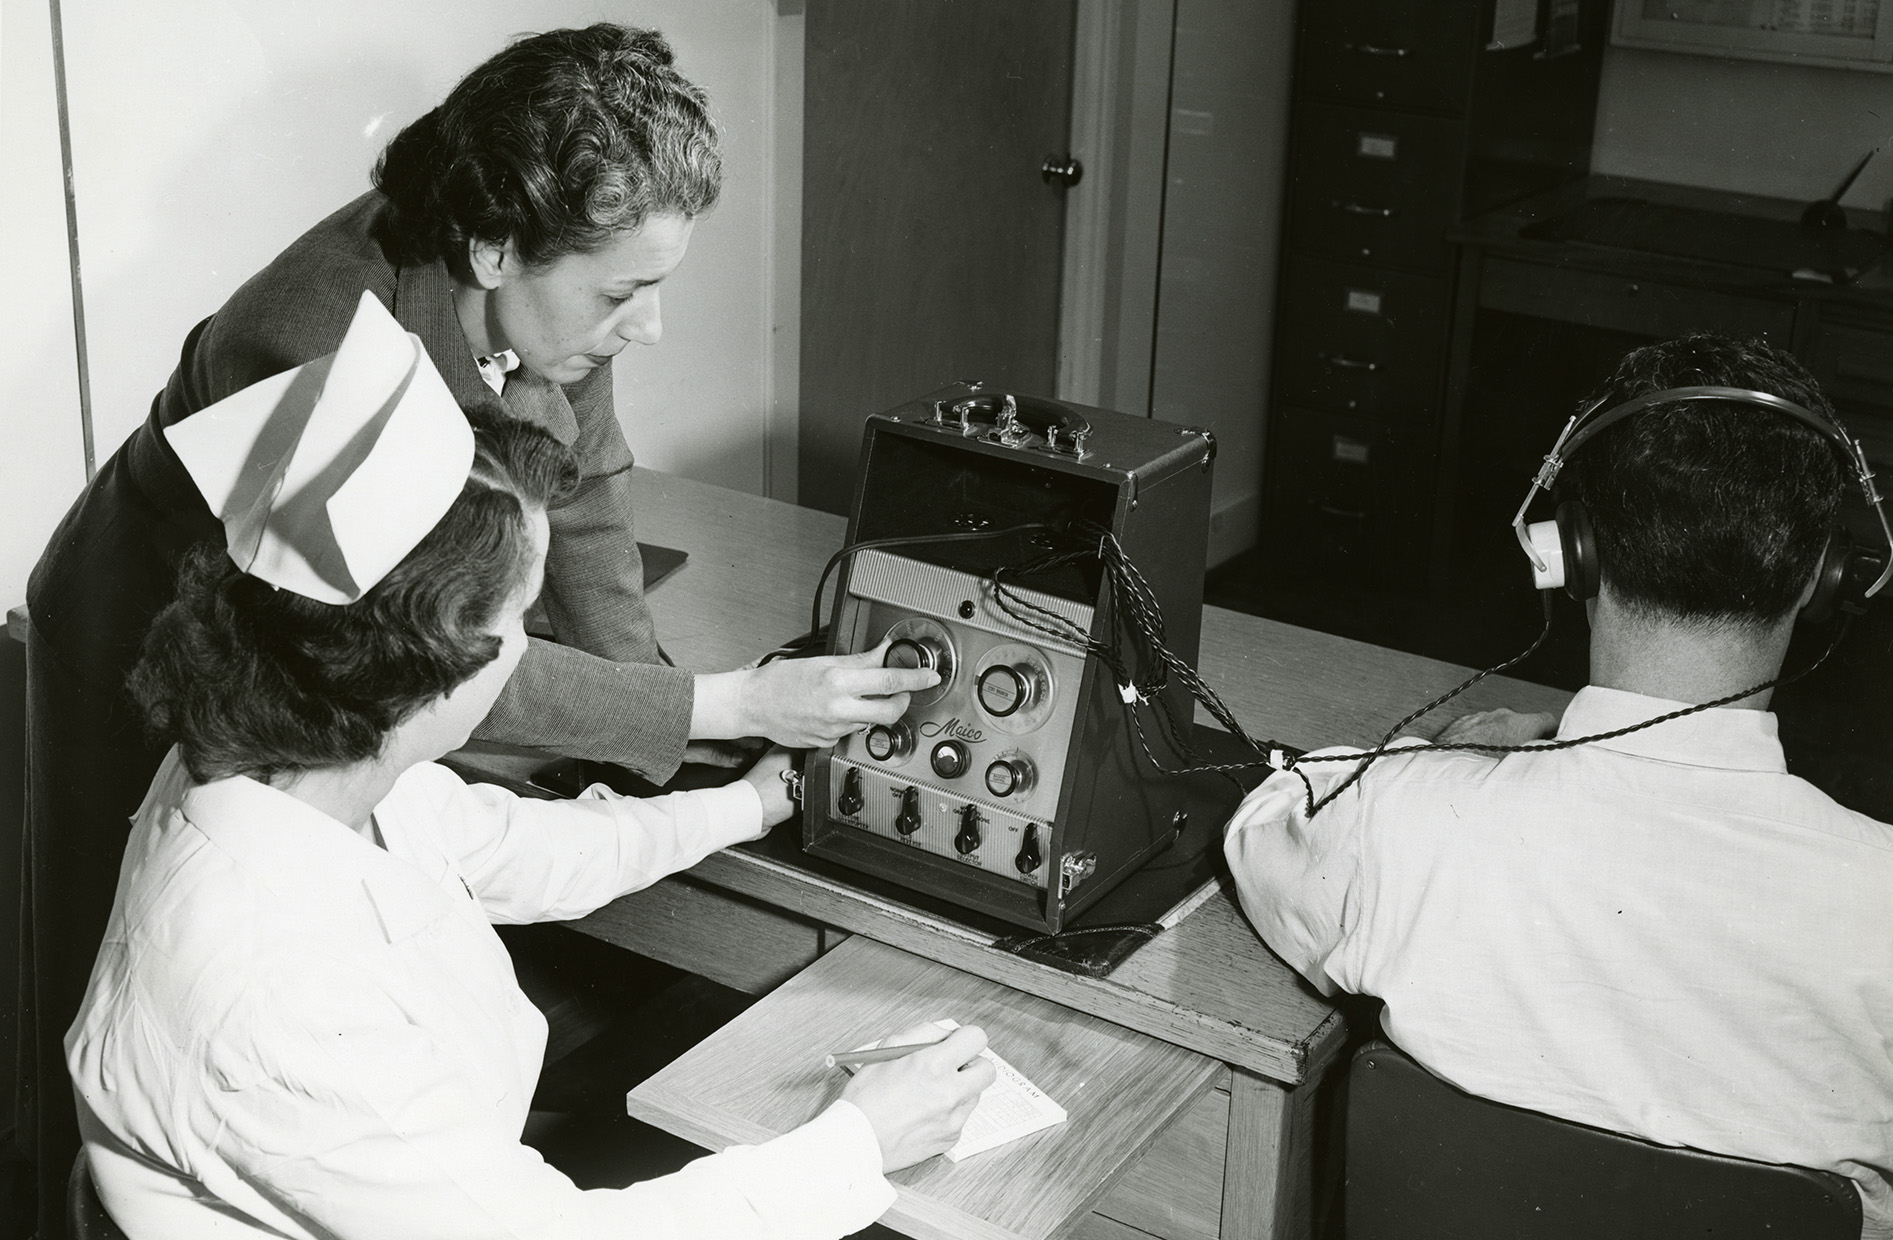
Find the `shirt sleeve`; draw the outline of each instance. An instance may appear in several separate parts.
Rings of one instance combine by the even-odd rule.
[[[1343,988],[1329,972],[1329,962],[1349,931],[1359,895],[1362,815],[1359,785],[1324,806],[1312,820],[1307,815],[1307,789],[1297,772],[1274,773],[1244,799],[1225,829],[1224,846],[1244,911],[1263,941],[1325,996]],[[1319,763],[1300,768],[1310,778],[1316,800],[1353,771],[1352,763]]]
[[[761,833],[762,802],[753,786],[740,778],[724,786],[645,799],[627,798],[600,788],[575,801],[524,798],[490,784],[468,785],[442,766],[426,765],[405,773],[390,801],[405,826],[423,815],[422,828],[431,828],[491,920],[510,924],[580,918],[611,900],[692,866],[711,853]]]
[[[643,566],[634,526],[632,455],[615,413],[610,367],[600,367],[585,379],[562,389],[578,428],[573,446],[582,478],[576,493],[549,511],[550,533],[542,600],[556,643],[536,642],[477,735],[484,739],[525,744],[569,755],[619,763],[660,784],[671,778],[682,761],[694,704],[694,680],[689,672],[665,666],[643,587]]]
[[[241,1182],[206,1186],[245,1202],[257,1195],[313,1232],[346,1240],[399,1236],[407,1240],[624,1240],[831,1240],[869,1225],[896,1196],[880,1171],[881,1151],[866,1118],[851,1104],[838,1101],[808,1123],[776,1139],[707,1156],[672,1174],[618,1190],[581,1190],[510,1132],[456,1057],[447,1054],[388,997],[368,997],[305,1012],[296,1000],[267,995],[253,1006],[241,1029],[227,1029],[205,1098],[216,1110],[219,1159]]]
[[[689,671],[656,663],[619,662],[559,643],[534,639],[491,711],[474,733],[479,739],[531,746],[570,756],[620,763],[659,785],[672,777],[682,762],[694,703],[694,677]]]

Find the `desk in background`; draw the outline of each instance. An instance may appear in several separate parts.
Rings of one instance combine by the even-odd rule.
[[[819,878],[742,851],[728,851],[575,923],[579,930],[753,994],[765,994],[853,933],[1215,1059],[1228,1067],[1216,1086],[1182,1114],[1069,1235],[1090,1239],[1305,1236],[1310,1218],[1313,1089],[1344,1044],[1346,1030],[1338,1013],[1260,944],[1228,896],[1220,891],[1101,980],[1082,977],[991,948],[992,936],[839,881]],[[709,670],[737,666],[806,630],[815,578],[846,534],[841,518],[640,468],[635,485],[639,537],[689,552],[688,562],[650,596],[661,642],[680,665]],[[1372,742],[1409,708],[1461,680],[1464,669],[1215,608],[1205,610],[1200,668],[1253,734],[1303,746]],[[1560,710],[1567,694],[1494,678],[1466,694],[1465,709]],[[474,758],[491,769],[517,774],[536,759],[485,749]]]
[[[1878,470],[1893,468],[1893,260],[1883,258],[1852,283],[1827,283],[1811,271],[1799,278],[1747,250],[1721,261],[1556,238],[1559,224],[1590,205],[1628,199],[1740,224],[1763,220],[1792,228],[1803,203],[1599,176],[1482,215],[1451,234],[1458,247],[1458,277],[1443,407],[1439,473],[1433,488],[1431,576],[1434,596],[1449,595],[1511,539],[1509,521],[1528,477],[1579,400],[1608,374],[1622,353],[1644,343],[1702,331],[1759,339],[1791,352],[1808,366]],[[1862,523],[1855,535],[1878,543],[1878,530]],[[1710,238],[1692,247],[1702,256],[1716,249]],[[1855,225],[1886,226],[1854,212]]]

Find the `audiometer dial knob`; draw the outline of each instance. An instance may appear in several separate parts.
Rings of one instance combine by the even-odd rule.
[[[965,745],[958,740],[946,739],[936,744],[931,751],[930,760],[934,773],[942,779],[955,779],[965,774],[970,764],[970,754]]]
[[[1034,693],[1034,678],[1020,669],[1009,664],[997,664],[982,671],[975,682],[976,695],[980,705],[986,712],[997,718],[1008,718],[1031,703]]]
[[[891,725],[874,725],[867,731],[864,742],[867,752],[875,761],[886,762],[906,757],[913,749],[913,735],[911,729],[905,721],[898,721]]]
[[[1028,790],[1033,780],[1033,768],[1030,760],[1018,754],[996,760],[987,767],[985,774],[985,788],[995,797],[1009,797]]]
[[[884,667],[942,671],[946,663],[946,655],[940,646],[932,640],[924,638],[901,638],[891,642],[884,658]]]
[[[909,696],[909,709],[922,710],[939,701],[950,692],[953,686],[958,658],[953,636],[944,624],[928,616],[911,615],[897,621],[886,630],[887,647],[883,657],[884,667],[932,670],[938,675],[938,683],[928,688],[914,691]]]

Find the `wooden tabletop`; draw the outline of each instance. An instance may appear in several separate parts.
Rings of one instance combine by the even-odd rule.
[[[1221,893],[1129,958],[1106,980],[1084,978],[990,948],[990,935],[748,853],[733,850],[708,858],[690,873],[701,881],[1017,988],[1292,1085],[1317,1076],[1344,1038],[1338,1014],[1256,939],[1232,901]],[[650,595],[660,640],[678,664],[704,671],[732,668],[807,630],[815,578],[846,535],[844,518],[639,468],[634,477],[639,540],[686,550],[690,559]],[[1468,673],[1454,666],[1213,607],[1205,609],[1199,668],[1253,735],[1301,746],[1370,743],[1415,705],[1458,683]],[[1464,695],[1462,709],[1561,710],[1567,693],[1494,677]]]

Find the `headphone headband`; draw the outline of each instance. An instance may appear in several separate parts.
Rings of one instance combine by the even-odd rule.
[[[1713,386],[1690,386],[1657,391],[1625,401],[1598,413],[1605,401],[1601,398],[1571,417],[1546,456],[1515,516],[1513,526],[1520,544],[1539,573],[1545,572],[1548,565],[1526,530],[1525,514],[1538,492],[1549,490],[1569,457],[1579,448],[1611,425],[1656,405],[1705,401],[1727,401],[1782,413],[1816,430],[1837,450],[1878,520],[1890,553],[1886,565],[1876,581],[1864,591],[1867,598],[1877,594],[1893,577],[1893,531],[1863,448],[1836,420],[1773,394],[1750,389]]]

